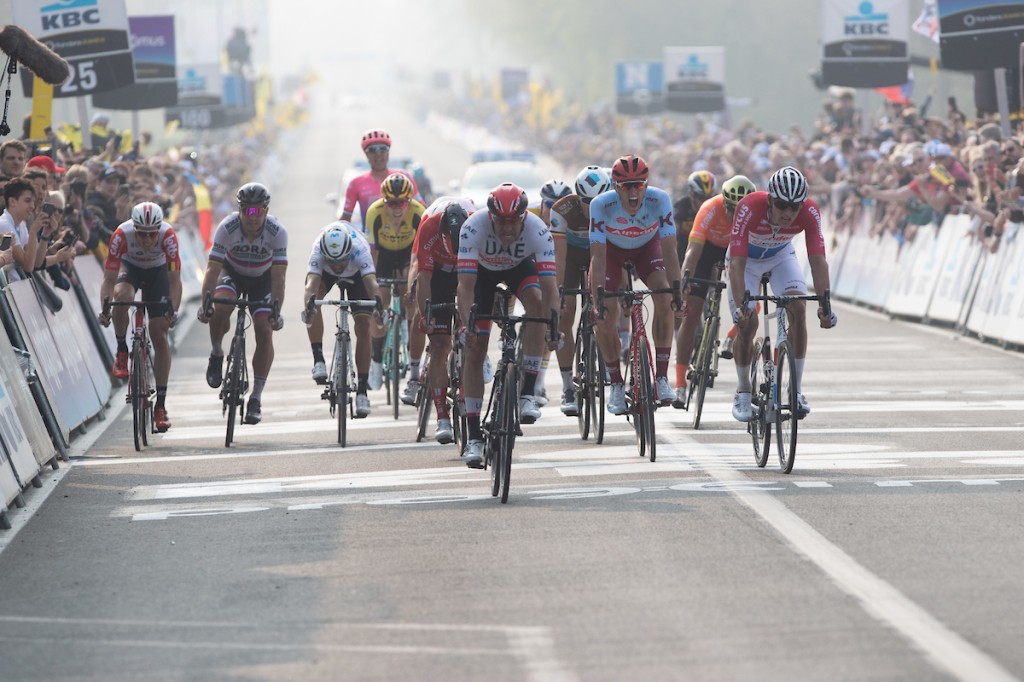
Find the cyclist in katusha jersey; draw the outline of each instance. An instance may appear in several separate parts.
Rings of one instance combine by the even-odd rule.
[[[736,209],[729,249],[729,280],[736,309],[734,317],[738,330],[734,351],[738,384],[732,412],[735,419],[746,422],[752,420],[750,367],[753,353],[753,339],[759,325],[753,304],[744,304],[744,292],[758,293],[762,275],[770,272],[770,284],[774,295],[806,295],[807,287],[791,240],[803,233],[815,291],[820,293],[830,288],[829,270],[825,255],[819,208],[814,201],[807,199],[807,181],[798,169],[788,166],[775,172],[769,180],[767,192],[752,192],[741,200]],[[806,307],[804,301],[794,301],[786,307],[789,324],[789,339],[794,351],[798,419],[810,412],[800,388],[807,348]],[[820,305],[817,312],[821,328],[828,329],[838,324],[835,312],[827,317]]]
[[[407,171],[388,168],[389,157],[392,140],[389,134],[381,129],[373,129],[366,132],[360,141],[371,170],[354,178],[346,188],[345,201],[340,221],[351,221],[356,203],[358,202],[363,223],[363,232],[367,230],[366,218],[370,205],[381,197],[380,188],[384,180],[390,175],[396,172],[406,176],[413,185],[413,196],[418,199],[418,193],[415,188],[415,181]]]
[[[648,186],[649,167],[641,157],[631,155],[619,158],[612,167],[613,192],[605,192],[590,203],[591,285],[592,291],[603,284],[606,291],[619,291],[625,262],[631,262],[637,274],[649,289],[671,287],[667,272],[676,273],[680,270],[676,253],[676,236],[670,196],[663,190]],[[653,298],[654,314],[651,334],[655,349],[656,399],[666,405],[676,396],[667,379],[675,315],[671,309],[672,298],[671,294],[655,294]],[[610,305],[604,319],[597,322],[597,340],[608,369],[611,385],[607,407],[610,413],[620,415],[625,413],[625,390],[621,373],[620,342],[616,328],[622,306]]]
[[[579,289],[584,286],[584,272],[590,269],[590,204],[593,199],[611,188],[611,177],[604,168],[592,164],[580,171],[575,180],[575,194],[570,194],[558,200],[552,207],[550,229],[554,241],[556,261],[558,265],[557,279],[560,288]],[[578,416],[578,409],[573,381],[573,361],[575,353],[575,335],[573,331],[576,309],[576,296],[564,296],[560,313],[560,330],[565,341],[562,347],[556,350],[563,388],[560,410],[563,414],[573,417]]]
[[[349,300],[376,300],[379,295],[373,261],[368,243],[362,233],[349,223],[338,221],[324,227],[314,241],[310,253],[303,297],[302,321],[306,326],[314,361],[312,377],[319,384],[327,384],[328,373],[323,352],[323,339],[324,325],[320,306],[309,307],[310,296],[321,300],[337,284],[339,296]],[[374,312],[372,307],[354,306],[351,310],[355,340],[354,351],[357,381],[354,417],[365,418],[371,413],[371,404],[367,394],[369,365],[371,356],[370,315]]]
[[[225,217],[215,230],[207,268],[202,285],[202,300],[209,294],[219,298],[235,299],[244,296],[250,301],[262,303],[259,307],[251,308],[256,345],[252,360],[254,385],[246,407],[244,422],[248,424],[260,423],[262,394],[274,359],[273,332],[283,328],[284,320],[280,312],[272,318],[273,302],[283,305],[287,262],[287,233],[283,225],[269,213],[270,193],[264,185],[253,182],[242,186],[236,194],[238,211]],[[234,307],[224,304],[214,304],[211,317],[201,304],[198,311],[199,322],[210,324],[211,353],[206,375],[208,386],[216,389],[221,385],[223,370],[223,339],[229,329]]]
[[[120,302],[134,301],[137,289],[143,290],[142,300],[152,302],[148,307],[150,337],[153,347],[153,365],[156,393],[153,424],[160,433],[166,432],[171,427],[165,404],[171,361],[168,330],[175,325],[182,295],[181,266],[177,237],[172,226],[163,221],[163,210],[154,202],[141,202],[133,208],[130,219],[119,226],[111,236],[100,292],[101,307],[108,298]],[[114,377],[128,378],[128,349],[126,338],[130,312],[124,307],[115,307],[109,315],[99,314],[99,323],[106,327],[113,318],[117,349],[113,371]]]
[[[468,436],[464,459],[468,467],[483,468],[483,438],[480,422],[483,399],[483,360],[486,354],[491,325],[490,321],[478,321],[474,329],[466,329],[474,303],[479,311],[492,311],[497,284],[505,283],[523,305],[527,316],[544,317],[556,312],[558,297],[554,248],[549,229],[539,217],[529,212],[527,194],[513,183],[504,183],[490,192],[486,211],[477,211],[463,224],[459,240],[457,303],[463,326],[459,331],[465,346],[463,381],[467,418]],[[540,417],[534,393],[547,331],[546,325],[527,323],[522,330],[523,348],[523,380],[519,403],[520,421],[530,425]],[[548,346],[553,350],[559,340],[548,338]]]
[[[572,190],[566,183],[560,180],[550,180],[543,185],[540,190],[541,200],[540,209],[538,214],[550,230],[553,206],[560,199],[571,194]],[[545,350],[542,359],[535,395],[539,407],[543,407],[548,403],[545,382],[551,351]]]
[[[704,202],[699,210],[689,235],[687,248],[681,269],[684,281],[686,275],[702,279],[711,279],[715,265],[726,260],[730,239],[734,212],[738,201],[756,188],[746,176],[738,175],[723,183],[722,194]],[[684,292],[684,305],[683,318],[676,332],[676,396],[672,407],[683,409],[687,382],[686,374],[689,366],[695,341],[695,333],[703,317],[704,304],[709,290],[706,285],[693,283]]]
[[[399,173],[392,173],[380,185],[381,197],[370,206],[364,225],[378,277],[384,279],[399,279],[407,277],[413,244],[424,210],[423,205],[413,199],[414,187],[407,177]],[[417,312],[414,306],[408,313],[410,335],[410,379],[401,398],[403,403],[413,406],[418,392],[420,361],[425,345],[425,336],[418,328]],[[387,327],[374,330],[373,353],[368,386],[373,390],[378,390],[383,384],[383,370],[382,363]],[[391,294],[388,286],[381,289],[382,302],[385,308],[391,305]]]
[[[473,201],[442,196],[428,208],[416,234],[413,250],[416,267],[416,307],[420,312],[421,328],[430,338],[428,349],[430,361],[427,380],[437,416],[435,439],[438,443],[448,444],[454,441],[454,434],[447,403],[448,377],[448,361],[452,345],[452,330],[453,311],[437,311],[427,320],[425,307],[429,299],[431,305],[454,303],[458,280],[456,271],[459,237],[462,227],[473,210]]]
[[[673,204],[673,212],[677,235],[677,255],[679,262],[683,262],[687,248],[689,235],[701,206],[709,199],[715,195],[717,184],[717,180],[714,174],[707,170],[700,170],[690,174],[687,180],[686,188],[686,194]]]

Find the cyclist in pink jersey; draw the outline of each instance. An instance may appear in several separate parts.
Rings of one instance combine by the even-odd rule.
[[[769,272],[771,289],[777,295],[806,295],[807,287],[791,240],[803,233],[815,291],[820,293],[830,288],[829,268],[826,259],[819,209],[815,202],[807,199],[807,182],[802,172],[788,165],[774,173],[769,181],[767,192],[752,192],[741,200],[735,211],[729,250],[729,276],[736,309],[734,317],[738,330],[734,351],[738,383],[733,409],[733,417],[741,422],[752,420],[750,370],[753,352],[753,339],[759,325],[753,304],[744,305],[744,292],[758,293],[762,275]],[[804,301],[794,301],[787,306],[789,337],[796,358],[797,414],[802,417],[810,411],[800,387],[807,347],[806,308]],[[821,328],[829,329],[838,323],[834,311],[827,317],[820,306],[817,312]]]
[[[349,184],[346,190],[344,207],[339,220],[347,222],[351,220],[356,203],[358,202],[361,216],[365,218],[372,203],[381,198],[380,186],[387,176],[393,173],[400,173],[409,178],[413,185],[413,198],[420,199],[413,177],[407,172],[403,170],[390,169],[388,165],[391,145],[391,136],[383,129],[372,129],[364,134],[361,141],[361,146],[370,166],[370,171],[354,178]]]

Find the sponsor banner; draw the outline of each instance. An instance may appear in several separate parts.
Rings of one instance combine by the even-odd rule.
[[[30,443],[18,416],[13,396],[7,389],[8,380],[0,375],[0,444],[0,460],[7,459],[22,485],[26,485],[39,473],[40,467],[33,455]],[[0,467],[4,463],[0,461]]]
[[[11,344],[6,329],[0,324],[0,378],[14,403],[16,414],[20,424],[25,433],[33,455],[37,463],[42,467],[52,460],[56,453],[55,447],[30,388],[27,383],[19,361]]]
[[[663,112],[665,107],[664,92],[664,63],[656,61],[631,61],[616,63],[616,109],[619,114],[650,114]]]
[[[129,17],[130,38],[135,70],[135,84],[93,96],[93,105],[100,108],[120,110],[136,110],[158,108],[177,105],[178,91],[176,74],[175,27],[173,16],[169,15]]]
[[[725,84],[725,47],[666,47],[663,52],[665,100],[666,108],[671,111],[694,113],[723,111],[726,107],[724,84]]]
[[[223,85],[220,64],[215,62],[185,66],[177,82],[178,106],[168,108],[164,115],[167,122],[177,121],[182,128],[204,129],[225,127],[223,96]]]
[[[66,60],[70,66],[71,75],[67,81],[54,89],[53,96],[58,98],[84,96],[119,88],[133,84],[135,76],[133,59],[130,44],[125,0],[18,0],[12,3],[14,23],[20,25]],[[21,76],[26,97],[32,97],[32,78],[28,70],[22,69]]]
[[[57,289],[56,293],[63,302],[61,312],[50,319],[50,326],[65,356],[70,358],[81,357],[80,361],[85,369],[102,406],[113,387],[110,373],[97,347],[93,336],[86,321],[85,315],[94,315],[91,311],[84,310],[78,297],[74,292]]]
[[[903,85],[907,80],[907,73],[910,65],[907,42],[909,34],[909,11],[905,0],[822,0],[822,33],[823,51],[822,76],[825,84],[861,88],[874,88]]]
[[[1015,67],[1019,61],[1019,46],[1024,40],[1024,4],[1017,2],[994,2],[990,0],[938,0],[940,57],[944,68],[963,70],[978,70]]]

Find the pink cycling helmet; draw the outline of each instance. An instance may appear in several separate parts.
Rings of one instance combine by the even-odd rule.
[[[382,129],[373,129],[366,132],[363,136],[361,142],[362,151],[363,149],[364,153],[369,146],[377,144],[383,144],[390,148],[391,144],[391,139],[389,134]]]

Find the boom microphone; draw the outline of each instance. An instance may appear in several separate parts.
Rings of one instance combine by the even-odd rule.
[[[7,25],[0,32],[0,50],[20,63],[46,82],[55,85],[59,85],[66,81],[70,73],[68,62],[23,29],[14,25]]]

